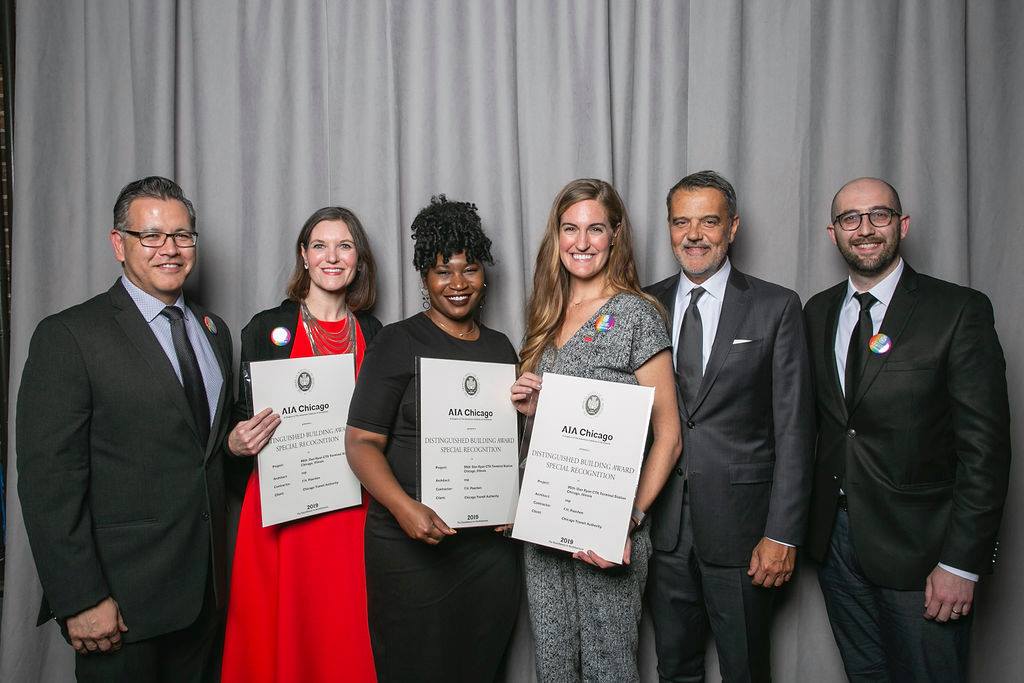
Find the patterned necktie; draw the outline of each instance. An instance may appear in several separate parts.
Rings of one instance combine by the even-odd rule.
[[[858,384],[866,365],[868,346],[873,330],[873,324],[870,312],[871,306],[878,301],[871,293],[857,293],[853,295],[860,305],[860,309],[858,321],[853,329],[850,339],[845,367],[845,396],[848,409],[852,409],[853,402],[857,392]]]
[[[210,426],[209,406],[201,371],[193,348],[188,338],[184,322],[184,314],[178,307],[168,306],[160,313],[169,319],[173,344],[180,368],[184,391],[199,431],[201,442],[205,448],[209,438]]]
[[[701,316],[697,306],[699,300],[706,290],[700,286],[690,291],[690,301],[682,317],[677,350],[676,368],[684,404],[689,411],[693,407],[703,376],[703,362],[702,355],[703,333]]]

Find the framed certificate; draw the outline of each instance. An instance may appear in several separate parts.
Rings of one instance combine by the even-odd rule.
[[[536,411],[512,536],[522,540],[571,552],[592,550],[608,561],[621,563],[629,522],[642,464],[654,394],[654,388],[545,373]]]
[[[253,404],[256,413],[269,406],[282,417],[274,435],[258,456],[258,472],[263,527],[269,526],[360,504],[362,499],[361,485],[348,465],[345,453],[345,433],[349,406],[354,387],[354,361],[352,353],[256,362],[249,364]]]
[[[510,388],[515,380],[515,365],[508,364],[424,358],[417,358],[418,403],[420,434],[418,480],[419,501],[432,508],[451,528],[509,524],[513,519],[518,491],[518,415],[510,400]]]

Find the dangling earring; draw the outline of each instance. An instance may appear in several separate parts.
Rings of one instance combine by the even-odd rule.
[[[486,299],[486,292],[484,291],[481,295],[480,301],[477,307],[478,312],[484,308]],[[484,289],[488,286],[486,282],[482,284]]]
[[[303,261],[305,262],[303,262],[304,269],[308,270],[308,262]]]
[[[430,308],[430,303],[428,294],[425,288],[421,287],[422,307],[424,311]]]

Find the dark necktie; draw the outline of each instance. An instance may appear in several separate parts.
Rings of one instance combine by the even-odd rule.
[[[161,313],[169,319],[173,344],[180,368],[184,391],[199,430],[201,442],[205,448],[208,441],[210,428],[209,406],[201,371],[194,351],[186,332],[183,312],[176,306],[166,306]]]
[[[867,358],[868,346],[873,330],[873,324],[870,312],[871,306],[878,301],[872,294],[866,292],[853,294],[860,305],[859,318],[851,334],[845,368],[845,393],[847,408],[851,408],[856,395],[859,381],[863,373]]]
[[[684,404],[689,412],[693,407],[703,376],[702,348],[703,340],[702,320],[697,305],[699,300],[706,290],[700,286],[690,291],[690,301],[682,317],[676,360],[676,368]]]

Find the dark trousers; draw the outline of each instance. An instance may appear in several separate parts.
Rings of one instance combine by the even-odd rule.
[[[204,601],[197,619],[189,626],[181,630],[140,641],[124,643],[119,651],[107,653],[76,654],[76,678],[79,683],[214,683],[219,682],[224,630],[224,610],[216,607],[211,585],[208,580]],[[128,622],[129,634],[132,625]]]
[[[843,659],[846,673],[850,681],[934,681],[951,682],[967,680],[967,662],[971,617],[967,617],[942,623],[924,618],[924,579],[921,592],[890,589],[872,584],[863,574],[850,539],[849,517],[846,510],[839,509],[833,529],[828,554],[819,570],[819,579],[833,633]]]
[[[746,567],[730,567],[714,565],[702,561],[694,544],[690,507],[684,494],[679,542],[673,552],[654,552],[650,564],[647,596],[655,628],[659,678],[664,682],[703,682],[705,673],[704,654],[709,630],[714,635],[723,681],[770,681],[770,621],[774,590],[753,586]]]

